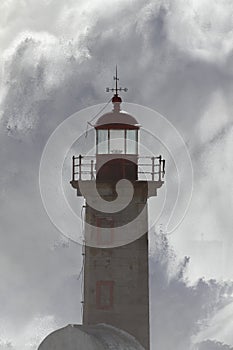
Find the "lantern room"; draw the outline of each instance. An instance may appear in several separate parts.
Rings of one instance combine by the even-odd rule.
[[[165,161],[161,155],[157,156],[139,156],[139,140],[140,126],[134,116],[126,112],[121,109],[121,98],[117,93],[128,89],[119,87],[118,84],[117,70],[114,79],[116,83],[115,88],[107,88],[106,91],[115,92],[111,100],[113,107],[112,111],[106,113],[100,116],[94,125],[89,123],[95,129],[96,143],[95,155],[85,155],[73,156],[72,167],[72,178],[71,183],[74,188],[77,188],[79,194],[79,181],[93,180],[98,182],[106,183],[106,182],[114,184],[121,179],[126,179],[134,182],[136,181],[149,180],[157,182],[158,188],[162,185],[165,172]]]
[[[116,94],[112,97],[113,110],[101,116],[97,121],[95,125],[96,135],[96,162],[97,180],[119,180],[120,178],[124,178],[132,180],[137,180],[137,169],[138,153],[139,125],[136,119],[131,115],[121,110],[121,98]]]

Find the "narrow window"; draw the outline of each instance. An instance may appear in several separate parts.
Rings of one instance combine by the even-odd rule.
[[[101,129],[97,131],[97,153],[100,154],[107,154],[108,152],[108,130],[101,130]]]
[[[126,153],[129,154],[137,154],[138,152],[137,131],[138,132],[137,130],[127,130],[126,135]]]
[[[125,149],[124,130],[110,130],[110,153],[117,154],[121,154],[125,153]]]

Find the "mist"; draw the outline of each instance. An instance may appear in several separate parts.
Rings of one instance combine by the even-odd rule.
[[[191,156],[194,172],[194,188],[192,201],[188,212],[179,228],[167,239],[174,252],[165,263],[154,255],[151,259],[151,279],[157,282],[157,288],[152,282],[152,316],[154,330],[153,347],[159,344],[161,349],[168,350],[176,343],[178,349],[231,349],[233,345],[231,316],[233,311],[231,301],[232,259],[232,212],[233,206],[232,173],[233,169],[232,156],[232,103],[233,81],[232,61],[233,57],[232,24],[233,5],[231,1],[188,0],[152,1],[82,1],[46,0],[38,2],[32,0],[18,1],[2,1],[0,5],[0,85],[0,124],[1,194],[0,297],[1,308],[0,325],[0,349],[10,348],[24,350],[35,349],[43,337],[51,331],[68,323],[81,323],[81,282],[78,278],[82,266],[81,247],[65,239],[52,223],[44,210],[40,195],[38,178],[41,155],[48,138],[57,126],[70,115],[83,108],[107,101],[111,97],[105,93],[105,86],[112,86],[112,76],[117,62],[121,84],[129,88],[128,93],[122,96],[125,101],[140,104],[154,109],[166,117],[177,129],[184,139]],[[180,329],[175,328],[176,316],[182,303],[187,313],[180,313]],[[186,255],[189,259],[184,273],[179,265]],[[86,124],[79,127],[85,132]],[[162,313],[164,322],[158,318]]]

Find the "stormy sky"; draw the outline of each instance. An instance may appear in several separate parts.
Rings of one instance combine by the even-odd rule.
[[[81,247],[64,238],[50,221],[42,204],[39,188],[39,165],[43,149],[50,135],[61,122],[77,111],[90,106],[108,101],[110,96],[105,93],[105,87],[112,85],[115,64],[118,64],[121,83],[130,90],[123,97],[125,101],[150,107],[166,117],[177,129],[184,139],[191,156],[194,172],[194,186],[192,202],[183,222],[169,238],[178,260],[190,255],[189,265],[186,272],[187,286],[193,286],[199,278],[226,280],[233,279],[232,265],[233,261],[232,219],[233,199],[232,177],[233,167],[232,157],[233,141],[232,103],[233,83],[233,5],[231,0],[156,0],[152,1],[122,0],[105,1],[57,0],[1,0],[0,7],[0,155],[1,162],[0,185],[1,204],[0,285],[0,346],[5,350],[10,342],[14,349],[26,350],[35,348],[44,336],[54,329],[68,323],[78,323],[81,319],[81,283],[79,273],[82,266]],[[212,339],[233,346],[233,307],[229,304],[212,316],[207,327],[196,335],[194,329],[190,332],[190,342]],[[170,350],[169,345],[161,339],[161,349]],[[161,305],[170,304],[160,292]],[[187,349],[187,343],[181,343],[180,349]],[[79,126],[85,131],[86,125]],[[185,286],[179,293],[186,291]]]

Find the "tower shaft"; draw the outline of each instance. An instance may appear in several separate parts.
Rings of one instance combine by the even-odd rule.
[[[133,335],[142,345],[147,350],[149,350],[149,287],[148,258],[148,235],[147,233],[130,243],[118,247],[110,248],[99,248],[85,246],[84,292],[84,302],[83,323],[88,325],[101,323],[105,323],[121,329]],[[146,226],[148,221],[147,208],[147,194],[143,193],[143,187],[138,186],[138,193],[134,197],[129,207],[120,214],[110,214],[101,217],[101,213],[97,212],[88,205],[86,208],[86,222],[95,226],[91,234],[97,238],[97,245],[107,246],[111,246],[114,240],[115,230],[115,226],[126,224],[132,213],[138,215],[141,211],[141,206],[145,207],[138,230]],[[102,227],[107,228],[108,233],[107,237],[101,231]],[[134,237],[138,235],[134,231]],[[84,232],[87,233],[88,229]]]

